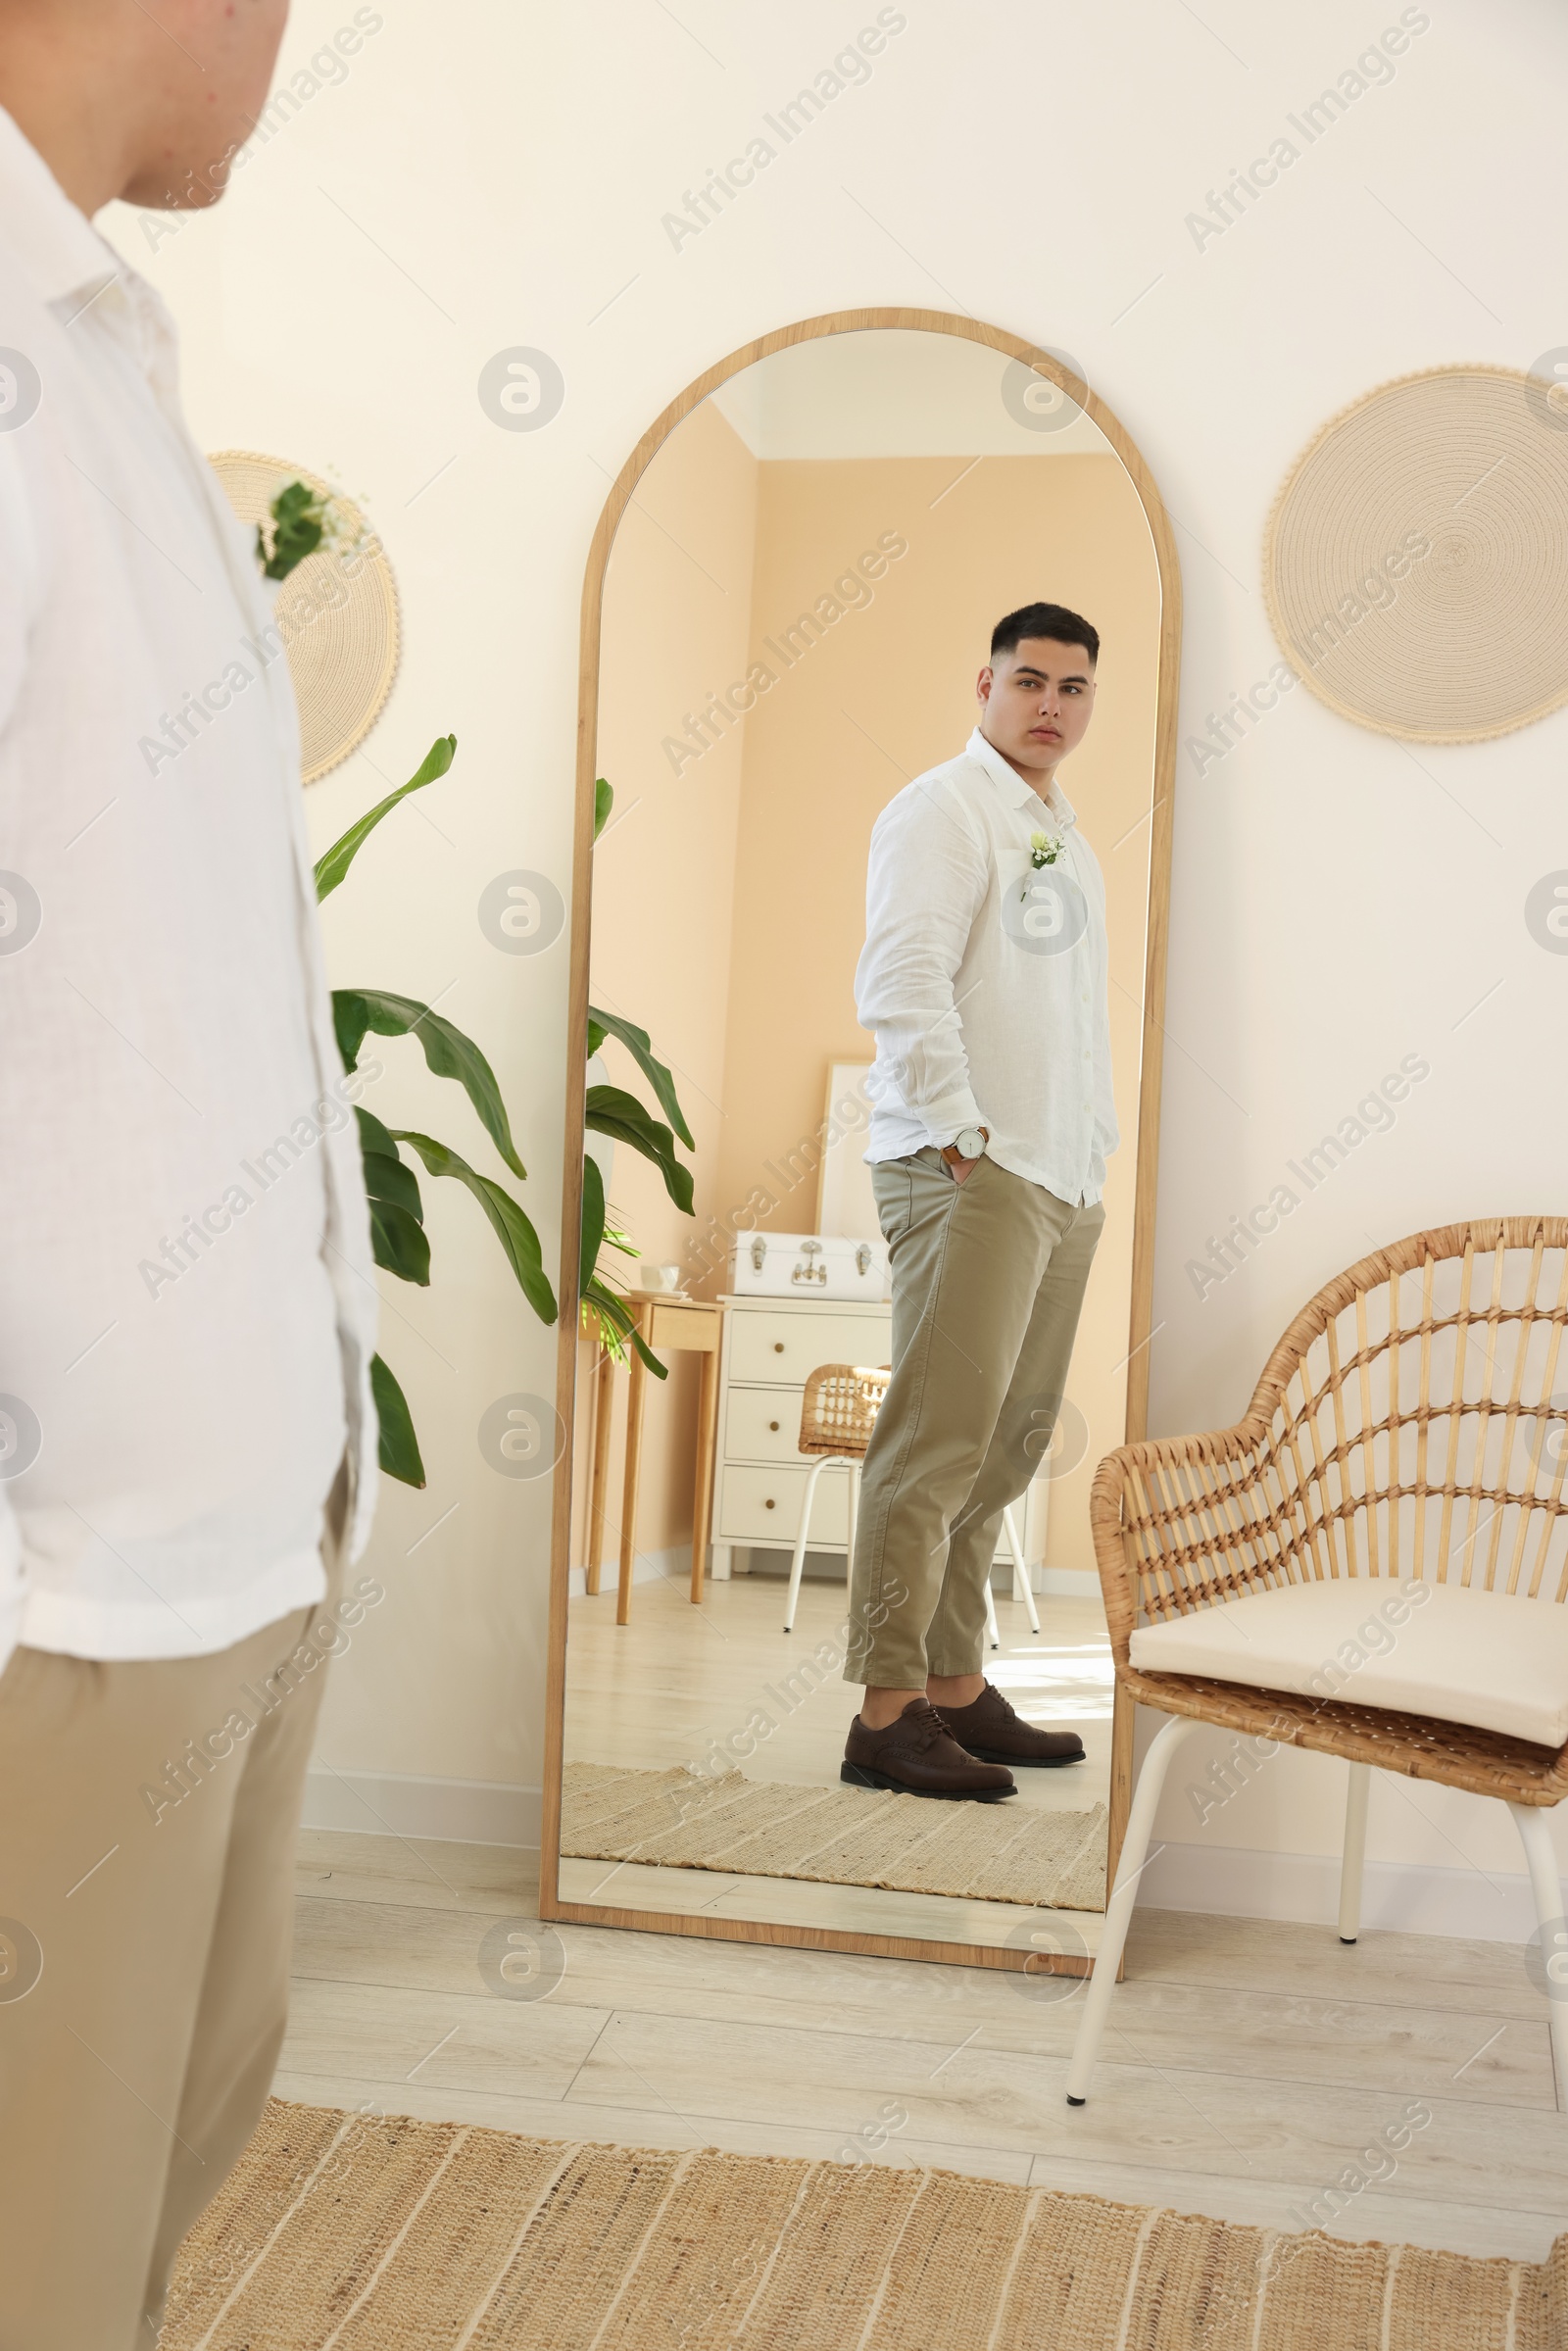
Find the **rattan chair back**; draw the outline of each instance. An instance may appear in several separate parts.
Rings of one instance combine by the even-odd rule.
[[[891,1377],[890,1367],[858,1367],[842,1364],[823,1364],[813,1369],[806,1380],[798,1449],[803,1453],[863,1458],[879,1408]]]
[[[1524,1217],[1458,1224],[1418,1234],[1368,1256],[1325,1286],[1292,1323],[1268,1361],[1245,1419],[1226,1431],[1123,1445],[1101,1462],[1090,1502],[1117,1675],[1141,1701],[1249,1729],[1272,1711],[1284,1737],[1488,1792],[1554,1802],[1568,1789],[1568,1761],[1491,1735],[1348,1704],[1291,1700],[1181,1676],[1140,1674],[1129,1665],[1130,1637],[1139,1617],[1165,1618],[1288,1584],[1360,1577],[1462,1583],[1546,1604],[1568,1601],[1568,1219]]]
[[[1568,1595],[1568,1361],[1562,1349],[1568,1311],[1568,1219],[1516,1219],[1425,1232],[1366,1258],[1326,1286],[1290,1326],[1264,1371],[1246,1419],[1231,1431],[1121,1448],[1119,1484],[1138,1606],[1154,1618],[1281,1584],[1348,1577],[1429,1578],[1562,1602]]]

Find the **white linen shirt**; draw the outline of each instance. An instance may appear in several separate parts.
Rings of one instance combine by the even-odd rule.
[[[105,1661],[212,1653],[323,1594],[322,1510],[348,1441],[354,1484],[349,1551],[362,1550],[374,1501],[376,1426],[368,1384],[376,1301],[357,1134],[331,1024],[304,823],[293,693],[252,547],[181,418],[173,324],[160,300],[97,234],[0,109],[0,1666],[17,1642]]]
[[[855,981],[859,1024],[875,1033],[878,1054],[866,1087],[873,1102],[865,1159],[873,1163],[951,1144],[967,1125],[989,1129],[988,1156],[1074,1206],[1102,1199],[1106,1159],[1119,1141],[1110,1061],[1104,883],[1071,806],[1054,781],[1044,802],[976,728],[961,756],[917,777],[887,806],[873,827],[867,879],[867,935]],[[1036,869],[1030,842],[1036,832],[1063,845],[1054,864]]]

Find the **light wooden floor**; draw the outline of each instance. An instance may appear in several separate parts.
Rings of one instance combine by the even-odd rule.
[[[1322,1929],[1152,1911],[1138,1914],[1091,2104],[1070,2111],[1062,2092],[1080,1996],[1061,1980],[536,1922],[532,1856],[517,1850],[314,1831],[302,1837],[293,2014],[275,2086],[281,2097],[472,2122],[553,2137],[842,2157],[856,2135],[906,2115],[876,2157],[1298,2229],[1305,2202],[1336,2181],[1412,2098],[1432,2114],[1382,2184],[1354,2195],[1333,2232],[1538,2259],[1568,2221],[1568,2120],[1553,2103],[1544,2004],[1513,1946],[1371,1933],[1350,1950]],[[539,1962],[540,1998],[498,1996],[480,1970],[485,1938],[512,1935]]]
[[[843,1580],[805,1580],[793,1634],[784,1634],[785,1580],[756,1573],[708,1587],[703,1607],[692,1607],[686,1577],[634,1589],[629,1626],[615,1625],[613,1589],[570,1601],[568,1628],[564,1751],[567,1759],[653,1769],[682,1764],[737,1765],[749,1780],[837,1786],[846,1733],[860,1696],[839,1674],[801,1676],[816,1643],[843,1626],[847,1599]],[[1098,1916],[858,1887],[568,1859],[562,1866],[562,1893],[571,1901],[659,1912],[710,1909],[732,1916],[917,1938],[995,1944],[1043,1930],[1057,1948],[1094,1953],[1102,1922]],[[1080,1811],[1107,1798],[1114,1669],[1101,1601],[1040,1594],[1041,1637],[1031,1636],[1021,1602],[997,1594],[1001,1649],[986,1651],[985,1670],[1027,1720],[1078,1731],[1087,1751],[1082,1766],[1019,1772],[1013,1805]],[[777,1724],[743,1759],[714,1745],[746,1727],[759,1707]]]

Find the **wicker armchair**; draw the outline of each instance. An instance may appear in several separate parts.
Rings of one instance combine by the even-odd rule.
[[[890,1367],[861,1367],[825,1363],[809,1373],[804,1391],[799,1451],[813,1458],[804,1493],[789,1580],[784,1631],[793,1632],[816,1486],[822,1469],[840,1464],[849,1470],[848,1520],[848,1557],[853,1566],[861,1467],[878,1411],[891,1379]],[[1004,1511],[1004,1524],[1013,1558],[1015,1591],[1023,1596],[1032,1632],[1038,1636],[1040,1627],[1012,1510]],[[994,1599],[988,1581],[986,1592],[988,1638],[993,1650],[1001,1645]]]
[[[1133,1632],[1265,1592],[1348,1579],[1466,1586],[1543,1605],[1568,1600],[1568,1219],[1526,1217],[1460,1224],[1418,1234],[1368,1256],[1327,1285],[1292,1323],[1269,1359],[1245,1419],[1228,1431],[1121,1446],[1100,1464],[1090,1510],[1118,1680],[1130,1697],[1170,1717],[1144,1758],[1069,2076],[1069,2103],[1085,2102],[1164,1777],[1177,1746],[1199,1721],[1345,1757],[1350,1766],[1341,1887],[1340,1938],[1356,1939],[1370,1770],[1376,1768],[1497,1797],[1508,1804],[1523,1840],[1553,1993],[1549,2006],[1559,2107],[1568,2107],[1568,1937],[1547,1810],[1568,1795],[1568,1745],[1556,1748],[1424,1714],[1197,1675],[1140,1670],[1131,1657]]]

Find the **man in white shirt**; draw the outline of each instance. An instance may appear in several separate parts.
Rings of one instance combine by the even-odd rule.
[[[1052,1441],[1103,1208],[1104,1162],[1118,1141],[1110,1073],[1103,881],[1054,771],[1084,738],[1094,707],[1099,633],[1064,607],[1036,603],[1000,621],[978,680],[979,722],[963,754],[914,780],[884,809],[873,830],[867,885],[867,938],[856,977],[859,1021],[877,1037],[868,1158],[893,1274],[893,1374],[865,1460],[852,1584],[847,1680],[866,1686],[841,1775],[853,1784],[942,1797],[995,1801],[1016,1792],[1010,1767],[1070,1764],[1085,1752],[1075,1734],[1044,1732],[1022,1721],[982,1673],[986,1583],[1004,1507],[1024,1493]]]
[[[181,417],[173,327],[161,302],[89,224],[113,197],[163,209],[211,203],[266,97],[287,0],[6,0],[0,30],[0,2343],[47,2351],[151,2344],[177,2242],[237,2157],[265,2101],[284,2023],[294,1837],[325,1662],[377,1587],[339,1597],[344,1560],[362,1549],[373,1501],[376,1433],[368,1388],[375,1299],[358,1138],[330,1016],[303,821],[296,712],[254,552]]]

